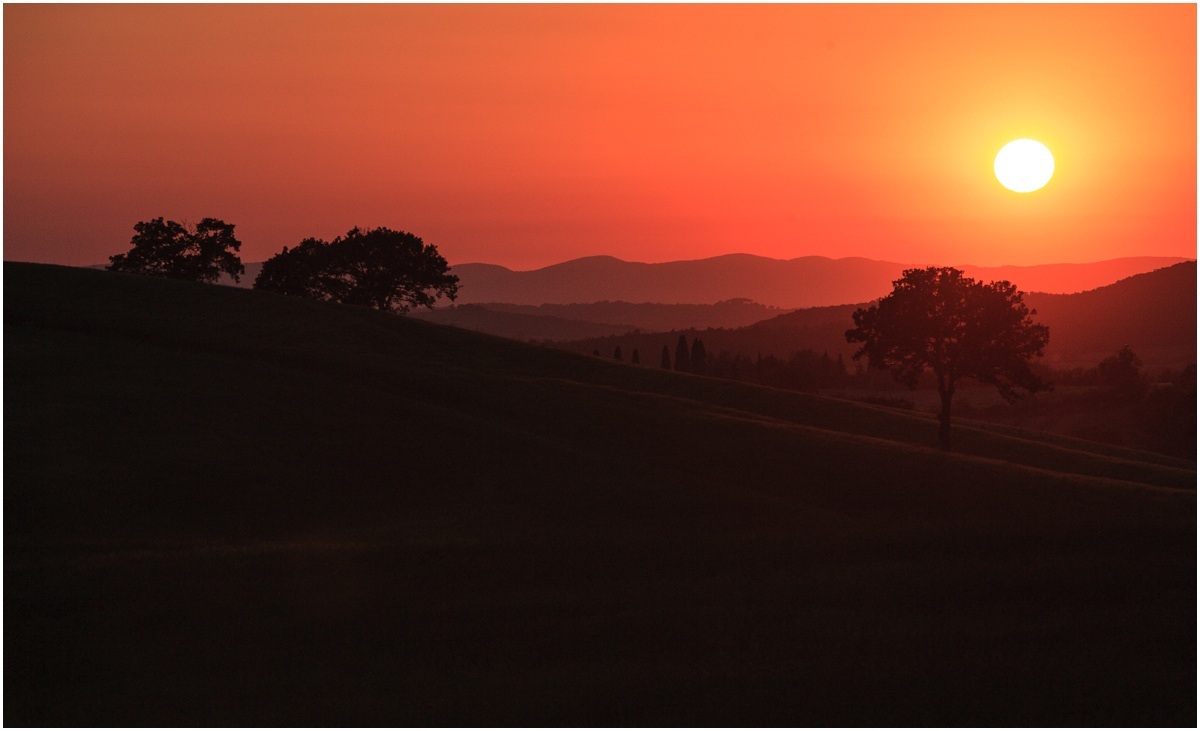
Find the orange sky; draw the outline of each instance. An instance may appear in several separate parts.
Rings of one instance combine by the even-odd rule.
[[[93,264],[127,249],[134,222],[162,215],[179,220],[215,216],[236,224],[245,262],[261,260],[307,236],[331,237],[355,225],[406,228],[435,243],[450,262],[485,261],[524,269],[595,253],[653,262],[743,252],[781,258],[818,254],[921,263],[998,265],[1100,260],[1124,255],[1196,256],[1196,9],[1194,5],[660,6],[131,6],[4,5],[4,259]],[[1057,175],[1042,191],[1020,195],[1003,189],[992,176],[992,158],[1002,144],[1019,136],[1040,139],[1056,154]]]

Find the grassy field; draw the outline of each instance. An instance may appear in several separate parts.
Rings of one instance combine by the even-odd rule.
[[[982,424],[960,424],[951,454],[934,450],[937,422],[920,414],[619,364],[379,313],[241,290],[50,266],[4,264],[5,369],[5,725],[102,725],[1196,725],[1196,476],[1193,462]]]

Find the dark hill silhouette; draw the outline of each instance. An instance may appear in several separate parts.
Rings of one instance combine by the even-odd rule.
[[[667,303],[713,303],[738,297],[787,309],[866,301],[886,294],[908,264],[876,261],[855,257],[836,259],[814,256],[781,261],[742,253],[703,259],[652,264],[628,262],[605,256],[582,258],[531,271],[516,271],[490,264],[458,264],[451,269],[462,281],[459,304],[495,302],[534,305],[549,303],[582,303],[606,300]],[[1184,261],[1167,257],[1138,257],[1083,264],[1060,264],[1025,267],[963,267],[970,276],[986,280],[1007,278],[1025,291],[1074,292],[1112,283],[1123,277]]]
[[[1196,361],[1196,263],[1191,261],[1124,279],[1116,283],[1083,293],[1060,295],[1033,292],[1026,295],[1026,302],[1038,312],[1036,320],[1050,326],[1051,337],[1044,362],[1057,368],[1092,367],[1127,344],[1138,354],[1148,368],[1180,368]],[[852,326],[851,313],[862,304],[800,309],[740,329],[696,331],[709,351],[784,356],[800,350],[827,351],[834,358],[840,353],[848,362],[856,348],[845,341],[844,332]],[[609,352],[615,347],[649,349],[655,352],[664,344],[676,342],[677,332],[632,334],[564,343],[563,347],[582,353]]]
[[[560,341],[577,339],[581,337],[602,337],[627,333],[637,329],[633,324],[617,324],[568,319],[549,315],[497,310],[479,305],[457,305],[446,307],[413,310],[408,316],[421,320],[523,341]]]
[[[931,450],[937,422],[922,415],[616,363],[372,311],[238,289],[70,268],[7,263],[5,267],[5,724],[54,726],[909,725],[1195,725],[1195,470],[1180,460],[963,421],[954,453]]]
[[[770,306],[792,309],[865,301],[885,295],[904,269],[912,265],[853,257],[834,259],[817,256],[780,260],[746,254],[732,254],[704,259],[650,264],[624,261],[608,256],[586,257],[530,271],[515,271],[499,265],[470,263],[454,265],[450,271],[460,277],[461,287],[456,304],[502,303],[524,305],[588,303],[614,300],[674,304],[710,304],[733,299],[748,299]],[[985,280],[1008,279],[1024,291],[1067,293],[1094,289],[1129,276],[1185,261],[1174,257],[1135,257],[1088,263],[1005,267],[960,266],[970,276]],[[254,282],[262,263],[247,263],[241,287]],[[603,323],[611,320],[549,312],[537,313]],[[747,323],[703,323],[691,326],[735,326]],[[233,285],[227,277],[220,283]]]
[[[743,299],[704,305],[613,302],[574,304],[519,305],[503,303],[442,307],[431,310],[414,310],[410,315],[425,320],[522,340],[562,341],[627,333],[636,329],[653,332],[679,329],[721,327],[740,327],[776,316],[785,311]]]
[[[1038,310],[1040,320],[1052,328],[1051,346],[1047,351],[1048,363],[1064,367],[1092,366],[1128,344],[1149,368],[1180,367],[1196,361],[1197,265],[1192,261],[1124,279],[1112,285],[1073,295],[1032,293],[1026,298],[1030,305]]]

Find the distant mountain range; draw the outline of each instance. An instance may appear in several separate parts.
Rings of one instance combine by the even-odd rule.
[[[1196,262],[1191,261],[1130,277],[1104,287],[1077,294],[1028,293],[1024,301],[1038,312],[1034,319],[1050,327],[1051,338],[1044,363],[1057,368],[1091,367],[1128,344],[1148,368],[1179,367],[1196,362]],[[709,354],[724,352],[786,356],[793,352],[806,349],[850,357],[856,348],[845,341],[844,332],[852,326],[851,312],[865,303],[802,309],[737,329],[689,329],[689,337],[701,337]],[[609,356],[618,345],[625,352],[659,353],[664,344],[673,348],[680,332],[631,333],[613,337],[593,338],[562,344],[566,348],[583,353],[599,352]]]
[[[500,303],[512,305],[577,304],[619,301],[627,303],[711,304],[732,300],[751,300],[774,308],[793,309],[868,301],[886,294],[905,269],[917,265],[852,257],[836,259],[814,256],[782,260],[746,254],[732,254],[704,259],[650,264],[624,261],[608,256],[585,257],[530,271],[516,271],[494,264],[468,263],[451,267],[462,283],[454,305]],[[1027,292],[1069,293],[1084,291],[1110,284],[1124,278],[1188,260],[1177,257],[1130,257],[1090,263],[987,267],[959,265],[969,276],[986,281],[1005,279]],[[610,319],[548,311],[524,313],[611,323]],[[261,262],[248,263],[239,286],[251,287],[261,267]],[[694,322],[693,326],[735,326],[734,322]]]
[[[505,303],[527,305],[585,303],[604,301],[705,304],[743,298],[770,306],[792,309],[867,301],[885,295],[904,270],[915,265],[850,257],[838,259],[814,256],[782,260],[744,254],[733,254],[704,259],[651,264],[624,261],[608,256],[586,257],[530,271],[516,271],[493,264],[460,264],[451,269],[462,281],[457,304]],[[1132,275],[1186,261],[1177,257],[1133,257],[1090,263],[992,267],[960,266],[968,275],[985,281],[1007,279],[1024,291],[1068,293],[1093,289]]]

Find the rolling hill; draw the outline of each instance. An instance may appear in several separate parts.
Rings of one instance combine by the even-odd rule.
[[[461,279],[460,304],[476,304],[490,302],[531,305],[599,302],[606,299],[639,302],[704,304],[739,298],[788,309],[815,307],[866,301],[885,295],[904,269],[914,265],[851,257],[836,259],[814,256],[780,260],[744,254],[733,254],[705,259],[651,264],[624,261],[608,256],[586,257],[531,271],[515,271],[493,264],[458,264],[451,269]],[[1009,267],[960,266],[970,276],[985,280],[1008,279],[1025,291],[1064,293],[1088,290],[1112,283],[1119,279],[1184,261],[1167,257],[1136,257],[1089,263]]]
[[[603,337],[623,334],[638,329],[633,324],[607,323],[565,318],[523,311],[508,311],[480,305],[454,305],[429,309],[415,309],[408,315],[412,318],[513,339],[521,341],[560,341],[591,337]],[[537,312],[538,308],[529,307],[532,311]]]
[[[5,263],[5,725],[392,725],[1194,725],[1196,719],[1195,470],[1185,461],[983,424],[961,424],[952,453],[931,449],[937,424],[922,415],[619,364],[381,313],[242,290],[51,266]]]
[[[563,341],[623,334],[636,329],[653,332],[679,329],[741,327],[782,314],[783,310],[743,299],[701,305],[689,304],[631,303],[603,301],[594,303],[523,305],[500,303],[487,303],[476,305],[458,305],[415,310],[409,313],[411,317],[525,341]]]
[[[1092,367],[1128,344],[1150,369],[1180,368],[1196,361],[1196,262],[1185,262],[1148,273],[1136,275],[1107,286],[1078,294],[1058,295],[1035,292],[1027,294],[1025,300],[1038,313],[1034,319],[1050,326],[1051,338],[1044,362],[1056,368]],[[851,314],[864,304],[809,308],[787,313],[742,328],[697,330],[688,333],[702,338],[710,355],[720,352],[787,356],[793,352],[806,349],[843,356],[848,361],[856,347],[845,342],[844,331],[853,326]],[[611,354],[615,347],[657,353],[665,344],[673,348],[679,333],[642,333],[586,339],[561,345],[576,352]]]
[[[650,264],[624,261],[608,256],[585,257],[530,271],[516,271],[494,264],[466,263],[451,267],[462,283],[457,304],[480,304],[496,310],[495,303],[527,306],[602,303],[612,300],[631,303],[702,305],[745,299],[770,307],[796,309],[866,301],[885,295],[904,269],[915,265],[852,257],[835,259],[817,256],[780,260],[746,254],[733,254],[704,259]],[[1174,257],[1131,257],[1098,262],[998,267],[960,266],[968,275],[985,281],[1008,279],[1027,292],[1070,293],[1094,289],[1127,277],[1185,261]],[[738,327],[757,320],[741,321],[748,311],[680,323],[676,315],[664,323],[664,311],[627,312],[614,320],[611,310],[556,310],[523,313],[614,324],[633,322],[643,330],[694,327]],[[238,286],[250,288],[262,264],[246,263],[246,273]],[[233,285],[232,279],[222,276],[221,284]]]

